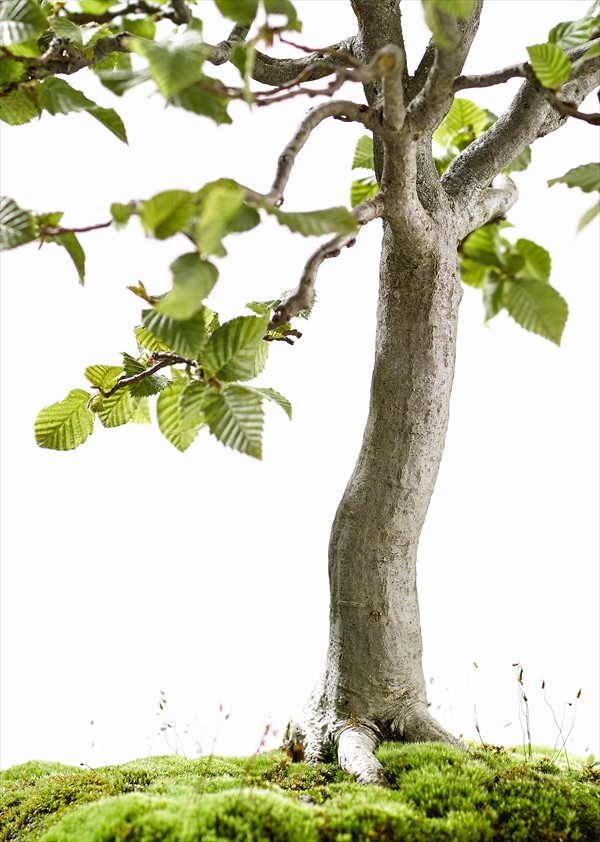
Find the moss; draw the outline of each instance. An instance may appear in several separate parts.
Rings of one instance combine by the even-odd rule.
[[[549,750],[540,751],[529,761],[517,752],[494,747],[476,747],[469,751],[433,744],[408,745],[388,744],[378,750],[390,787],[361,787],[333,764],[294,764],[280,751],[249,758],[208,758],[193,761],[178,757],[149,758],[93,771],[45,763],[29,763],[3,773],[1,839],[7,842],[182,842],[216,842],[230,839],[239,842],[366,842],[370,840],[414,842],[482,842],[568,840],[587,842],[600,839],[600,789],[595,771],[572,763],[570,769],[551,759]]]

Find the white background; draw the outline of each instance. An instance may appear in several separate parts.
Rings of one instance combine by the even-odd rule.
[[[39,409],[86,385],[82,370],[89,364],[120,362],[120,351],[136,352],[132,331],[141,306],[125,286],[142,280],[153,293],[168,289],[170,262],[189,247],[177,238],[161,243],[144,239],[135,221],[125,233],[97,232],[82,236],[88,257],[87,284],[81,289],[65,252],[52,246],[19,248],[3,257],[2,300],[2,766],[39,758],[96,766],[169,751],[253,753],[268,722],[280,735],[287,718],[305,700],[325,661],[328,603],[326,560],[329,525],[357,453],[365,420],[372,355],[380,223],[370,224],[353,249],[322,266],[317,307],[296,347],[274,346],[263,381],[289,396],[295,409],[291,425],[277,407],[268,410],[262,463],[226,450],[204,431],[187,454],[179,454],[153,426],[98,430],[83,447],[66,455],[36,448],[32,424]],[[446,453],[420,547],[420,579],[426,674],[435,715],[454,732],[475,739],[475,713],[485,741],[518,745],[522,739],[514,661],[524,664],[533,741],[553,745],[559,732],[541,692],[542,679],[558,720],[575,752],[598,754],[597,493],[597,225],[575,236],[576,222],[594,198],[545,181],[597,156],[597,132],[589,125],[573,122],[535,145],[530,171],[516,176],[522,199],[510,215],[519,235],[538,241],[553,253],[552,283],[567,297],[571,311],[560,350],[501,315],[485,328],[480,293],[466,288],[462,306],[457,369]],[[130,145],[121,144],[87,114],[52,117],[19,128],[2,127],[2,192],[39,211],[66,210],[64,224],[78,226],[106,221],[110,202],[142,198],[173,187],[193,189],[225,175],[261,191],[269,187],[277,156],[313,99],[255,111],[233,104],[234,126],[219,127],[171,107],[144,87],[118,102],[88,74],[78,74],[69,82],[123,115]],[[316,241],[292,236],[273,222],[228,242],[229,257],[220,263],[221,279],[209,302],[224,317],[238,316],[247,300],[272,297],[293,286]],[[584,14],[589,2],[490,0],[466,71],[485,73],[525,59],[525,46],[544,41],[552,24]],[[286,209],[312,209],[348,202],[352,153],[361,129],[331,120],[317,130],[299,158],[286,195]],[[304,44],[319,48],[356,31],[349,2],[299,2]],[[405,24],[412,68],[427,39],[419,2],[406,2]],[[519,85],[516,81],[497,89],[463,93],[500,114]],[[229,30],[202,1],[206,40],[216,42]],[[359,88],[346,86],[342,95],[362,99]],[[167,696],[168,711],[159,713],[160,690]]]

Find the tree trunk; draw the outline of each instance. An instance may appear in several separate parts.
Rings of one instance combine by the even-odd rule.
[[[454,367],[458,311],[461,294],[455,235],[450,221],[433,232],[428,250],[417,253],[385,222],[381,262],[375,359],[369,414],[358,460],[339,506],[332,528],[329,552],[330,602],[330,636],[325,676],[308,703],[300,723],[289,727],[288,744],[302,744],[307,760],[322,757],[328,744],[337,744],[339,762],[362,782],[381,782],[381,767],[372,752],[383,739],[455,741],[428,713],[422,662],[422,648],[416,577],[417,546],[437,476],[445,440]]]

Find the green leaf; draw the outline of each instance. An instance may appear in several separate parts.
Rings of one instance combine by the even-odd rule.
[[[169,381],[165,376],[156,374],[146,376],[138,382],[131,384],[126,387],[133,397],[137,398],[150,396],[158,393],[168,385]],[[123,354],[123,366],[125,377],[131,377],[148,371],[148,367],[125,352]]]
[[[137,401],[132,396],[128,388],[121,388],[109,397],[102,397],[96,411],[104,427],[109,428],[121,426],[129,422],[133,419],[137,405]]]
[[[205,116],[213,120],[217,125],[226,124],[231,124],[232,120],[227,111],[227,107],[230,100],[216,92],[212,92],[194,83],[179,92],[169,99],[172,104],[199,115]],[[214,84],[214,79],[199,73],[198,78],[200,84],[204,85],[208,83]]]
[[[0,63],[0,91],[13,82],[23,79],[26,75],[25,67],[19,62],[4,58]]]
[[[584,64],[589,60],[599,55],[600,55],[600,41],[596,41],[596,42],[592,44],[582,57],[573,63],[573,70],[577,70]]]
[[[203,299],[210,293],[218,278],[218,271],[213,264],[201,258],[196,252],[179,256],[170,267],[173,274],[173,286],[166,296],[155,304],[155,310],[176,320],[188,320],[198,312],[203,306]]]
[[[205,423],[205,419],[203,409],[204,396],[208,387],[205,383],[199,380],[193,380],[186,385],[181,393],[179,400],[179,406],[181,415],[184,423],[191,428]]]
[[[176,447],[180,452],[184,452],[194,441],[198,432],[198,425],[190,425],[182,414],[179,403],[180,397],[186,386],[186,381],[174,381],[160,393],[157,403],[157,417],[159,428],[168,441]]]
[[[432,33],[437,46],[443,50],[448,50],[453,49],[458,45],[450,38],[446,34],[440,18],[441,13],[464,19],[471,15],[474,5],[474,0],[422,0],[426,24]]]
[[[83,443],[93,431],[94,414],[88,407],[91,396],[88,392],[74,388],[64,400],[53,404],[41,410],[36,419],[34,428],[35,432],[36,443],[42,448],[64,451],[74,449]]]
[[[264,5],[267,15],[282,15],[286,17],[286,25],[282,28],[301,32],[302,26],[298,19],[297,12],[290,0],[263,0]]]
[[[230,218],[227,224],[228,233],[243,233],[256,227],[260,222],[260,215],[256,209],[244,203],[241,208]]]
[[[439,10],[449,15],[462,19],[468,19],[472,13],[475,4],[475,0],[432,0]]]
[[[103,108],[96,105],[88,109],[89,114],[104,126],[120,140],[126,144],[128,143],[126,130],[122,120],[115,110],[111,108]]]
[[[134,329],[134,334],[139,347],[149,351],[152,353],[157,352],[168,352],[172,350],[166,343],[160,340],[146,328],[142,326],[139,326]]]
[[[317,236],[330,233],[345,234],[354,233],[357,229],[357,224],[353,215],[345,207],[334,207],[323,210],[308,212],[286,213],[274,206],[264,202],[260,204],[267,213],[276,217],[280,224],[288,227],[291,231],[307,236]]]
[[[511,316],[517,323],[525,329],[546,338],[559,346],[568,314],[568,308],[567,304],[560,294],[548,284],[526,279],[505,282],[504,305]]]
[[[292,419],[292,407],[290,401],[274,389],[270,388],[264,388],[245,386],[244,388],[248,391],[258,394],[261,398],[265,398],[281,407],[290,420]]]
[[[225,323],[214,331],[207,343],[202,355],[202,365],[206,377],[228,382],[252,379],[255,375],[257,357],[262,348],[263,340],[269,321],[269,316],[242,316]]]
[[[19,207],[12,198],[5,196],[0,196],[0,249],[5,250],[13,249],[36,239],[36,233],[34,219],[30,212]]]
[[[122,24],[123,30],[131,33],[131,34],[147,40],[153,40],[156,34],[156,24],[151,18],[147,17],[145,18],[123,18]]]
[[[161,240],[172,236],[183,229],[194,211],[193,196],[191,192],[183,190],[168,190],[160,193],[147,200],[140,203],[140,218],[147,233]]]
[[[515,172],[521,172],[526,170],[531,163],[532,157],[531,147],[528,146],[506,167],[502,171],[503,173],[508,174]]]
[[[203,313],[199,312],[190,319],[183,321],[174,319],[153,310],[142,311],[142,324],[158,339],[167,344],[169,349],[183,356],[194,358],[201,348],[206,337],[206,327]]]
[[[48,24],[46,16],[38,4],[29,0],[4,0],[0,5],[0,47],[6,47],[35,39],[47,28]]]
[[[100,365],[94,365],[86,368],[84,374],[91,384],[107,393],[116,383],[119,378],[123,373],[124,369],[120,366]]]
[[[470,142],[481,134],[489,125],[489,116],[487,112],[471,101],[461,97],[455,98],[449,111],[445,118],[433,134],[433,140],[441,146],[446,148],[450,145],[456,146],[460,136],[464,135],[466,140]]]
[[[525,277],[545,284],[549,280],[551,269],[551,257],[547,250],[530,240],[521,238],[516,242],[515,247],[516,251],[525,259],[525,266],[519,273],[521,277]]]
[[[584,213],[579,221],[577,228],[577,232],[581,231],[585,227],[600,213],[600,200],[590,208]]]
[[[353,181],[351,185],[350,196],[350,201],[352,208],[356,207],[360,203],[376,195],[379,190],[379,187],[375,179],[371,177],[365,177],[365,178]]]
[[[260,395],[241,386],[234,385],[222,390],[210,387],[206,390],[203,409],[206,422],[212,434],[225,445],[233,449],[258,459],[262,458],[262,445],[263,413]]]
[[[135,38],[130,39],[130,46],[132,51],[148,60],[152,76],[160,92],[166,99],[170,99],[197,80],[202,63],[209,53],[209,49],[204,43],[200,34],[193,30],[187,30],[182,36],[175,41],[168,41],[160,43],[150,40]]]
[[[548,41],[555,44],[561,48],[566,49],[586,43],[590,39],[594,18],[592,14],[588,14],[578,20],[561,22],[551,29],[548,36]]]
[[[497,225],[493,223],[481,227],[470,234],[463,243],[461,247],[461,252],[466,256],[488,267],[494,267],[503,268],[500,239]]]
[[[131,422],[135,424],[151,424],[151,418],[149,402],[147,397],[141,397],[138,401],[133,417],[131,418]]]
[[[572,168],[562,176],[552,179],[547,182],[549,186],[559,183],[563,183],[570,187],[578,187],[584,192],[600,191],[600,163],[589,163]]]
[[[127,204],[112,203],[110,209],[116,229],[121,229],[125,227],[131,217],[136,211],[136,207],[134,201]]]
[[[496,276],[489,274],[486,278],[483,285],[483,299],[485,318],[486,323],[496,316],[504,306],[503,295],[504,297],[504,288],[505,282],[501,280]]]
[[[475,288],[482,288],[490,270],[488,266],[470,258],[463,258],[460,262],[461,277],[464,283]]]
[[[368,135],[363,135],[358,141],[356,146],[352,163],[352,169],[361,169],[359,168],[369,169],[374,171],[374,165],[373,142],[372,136]]]
[[[80,47],[83,45],[82,29],[67,18],[55,16],[52,20],[51,28],[54,33],[62,39],[70,41]]]
[[[194,237],[199,251],[204,254],[214,254],[222,256],[226,253],[221,241],[228,232],[228,222],[236,216],[242,207],[245,193],[242,188],[234,181],[223,179],[216,182],[206,185],[199,191],[198,196],[200,202],[199,213],[194,230]]]
[[[538,80],[543,86],[552,90],[557,90],[569,78],[572,68],[571,62],[562,49],[555,44],[547,43],[527,47],[531,66]]]
[[[8,94],[3,94],[0,98],[0,120],[10,125],[24,125],[40,115],[41,110],[36,100],[32,95],[29,89],[18,89],[10,91]],[[35,83],[35,88],[39,88],[39,83]]]
[[[221,14],[225,17],[233,20],[239,25],[244,26],[248,26],[252,24],[257,13],[258,7],[258,0],[214,0]]]
[[[71,232],[67,232],[51,237],[46,241],[63,247],[67,252],[73,263],[77,271],[80,285],[83,285],[85,280],[85,254],[75,234]]]
[[[114,134],[117,138],[126,143],[127,141],[125,129],[121,119],[113,109],[106,109],[98,106],[81,92],[75,89],[64,80],[54,77],[48,77],[41,84],[39,90],[39,101],[43,108],[53,115],[82,111],[86,111]]]

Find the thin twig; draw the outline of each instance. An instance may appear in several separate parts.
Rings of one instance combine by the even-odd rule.
[[[75,228],[53,227],[40,229],[39,234],[40,237],[52,237],[59,236],[63,234],[73,233],[73,234],[90,232],[90,231],[108,228],[114,223],[111,219],[110,221],[83,227]]]
[[[198,361],[190,359],[174,353],[161,352],[157,352],[152,355],[151,359],[156,359],[157,361],[153,366],[139,373],[119,380],[108,392],[104,392],[99,386],[95,386],[103,397],[107,398],[111,396],[118,390],[142,381],[151,376],[161,369],[169,365],[182,364],[194,368],[198,368]]]

